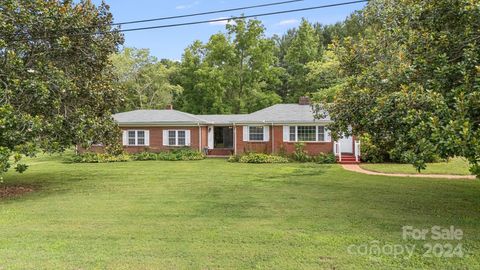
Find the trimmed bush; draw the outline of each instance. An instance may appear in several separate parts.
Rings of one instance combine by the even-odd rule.
[[[260,153],[250,153],[240,156],[232,156],[227,160],[230,162],[251,163],[286,163],[290,161],[286,158],[279,156],[271,155]]]
[[[157,160],[157,155],[156,153],[148,152],[143,152],[141,153],[132,155],[132,159],[136,161],[144,161],[153,160]]]
[[[129,155],[125,154],[114,155],[102,153],[83,153],[85,154],[76,155],[72,157],[71,161],[75,163],[101,163],[120,162],[125,162],[130,160],[130,159]]]
[[[145,152],[133,155],[133,160],[140,161],[154,160],[173,161],[180,161],[197,160],[201,160],[205,158],[204,154],[198,151],[193,150],[189,148],[182,148],[180,149],[175,149],[170,151],[166,151],[157,153]]]

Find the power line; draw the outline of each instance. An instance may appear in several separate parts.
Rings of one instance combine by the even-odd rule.
[[[274,6],[288,4],[298,2],[302,2],[305,0],[289,0],[291,1],[286,1],[269,3],[250,6],[247,6],[227,9],[217,10],[204,12],[188,14],[163,17],[148,19],[129,21],[123,22],[113,23],[110,25],[123,25],[141,23],[156,21],[168,20],[175,19],[207,15],[222,13],[243,10],[252,9],[264,7]]]
[[[209,23],[228,21],[232,20],[241,19],[261,17],[290,13],[305,11],[321,9],[348,5],[367,2],[370,0],[357,0],[353,1],[339,3],[316,6],[303,8],[285,10],[272,12],[249,15],[233,16],[229,18],[225,18],[205,20],[195,21],[190,22],[169,24],[152,26],[123,29],[116,29],[108,31],[94,33],[92,34],[104,34],[122,32],[128,32],[148,30],[166,28],[178,27],[182,26],[195,25]],[[88,33],[84,32],[85,33],[73,33],[70,35],[74,36],[91,35],[92,33]],[[36,38],[30,39],[26,38],[28,39],[23,39],[25,41],[39,40],[43,38]],[[68,30],[73,30],[71,29],[65,29]]]
[[[161,25],[154,26],[133,28],[125,29],[121,29],[104,32],[102,33],[121,32],[127,32],[147,30],[163,28],[167,28],[199,24],[210,23],[228,21],[237,19],[241,19],[257,17],[262,17],[281,14],[291,13],[312,10],[327,8],[348,5],[366,2],[369,0],[358,0],[354,1],[346,2],[316,6],[303,8],[286,10],[280,11],[257,14],[251,15],[233,16],[229,18],[225,18],[217,19],[196,21],[190,22]]]

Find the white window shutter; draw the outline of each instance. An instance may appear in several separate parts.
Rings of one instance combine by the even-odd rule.
[[[208,149],[213,149],[214,147],[214,127],[212,126],[208,126],[208,132],[207,137]]]
[[[145,146],[149,146],[150,144],[150,134],[149,130],[145,130],[144,132],[145,136]]]
[[[191,144],[191,131],[189,130],[185,130],[185,144],[186,146],[190,146]]]
[[[249,141],[249,126],[243,126],[243,141]]]
[[[289,141],[290,131],[290,127],[288,126],[283,126],[283,140],[284,142],[288,142]]]
[[[269,136],[270,138],[270,127],[268,126],[264,126],[263,129],[264,137],[264,141],[268,141],[270,140]]]
[[[168,146],[169,144],[168,135],[169,131],[167,130],[163,130],[163,134],[162,138],[163,144],[164,146]]]
[[[127,130],[123,130],[122,133],[122,144],[123,146],[127,146],[128,144],[128,132]]]
[[[325,127],[324,130],[325,138],[325,142],[331,142],[331,134],[329,130]]]

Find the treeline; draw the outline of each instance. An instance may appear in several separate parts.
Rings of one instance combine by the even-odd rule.
[[[331,100],[337,89],[344,81],[339,68],[338,60],[332,50],[332,44],[348,36],[355,36],[363,29],[359,14],[355,13],[344,22],[331,25],[323,25],[302,20],[298,28],[291,29],[281,36],[266,37],[265,28],[259,20],[238,19],[233,23],[227,24],[224,32],[212,35],[206,43],[196,41],[185,49],[181,61],[160,60],[150,55],[147,49],[126,48],[112,57],[115,70],[118,76],[118,85],[124,94],[124,105],[120,110],[147,109],[160,109],[173,102],[176,109],[196,114],[215,113],[247,113],[261,109],[277,103],[297,102],[300,96],[308,95]]]

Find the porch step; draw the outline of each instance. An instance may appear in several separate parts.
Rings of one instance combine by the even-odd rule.
[[[356,161],[356,159],[354,155],[348,154],[342,154],[342,159],[340,162],[338,155],[336,158],[337,162],[341,164],[356,164],[360,163],[360,161]]]

